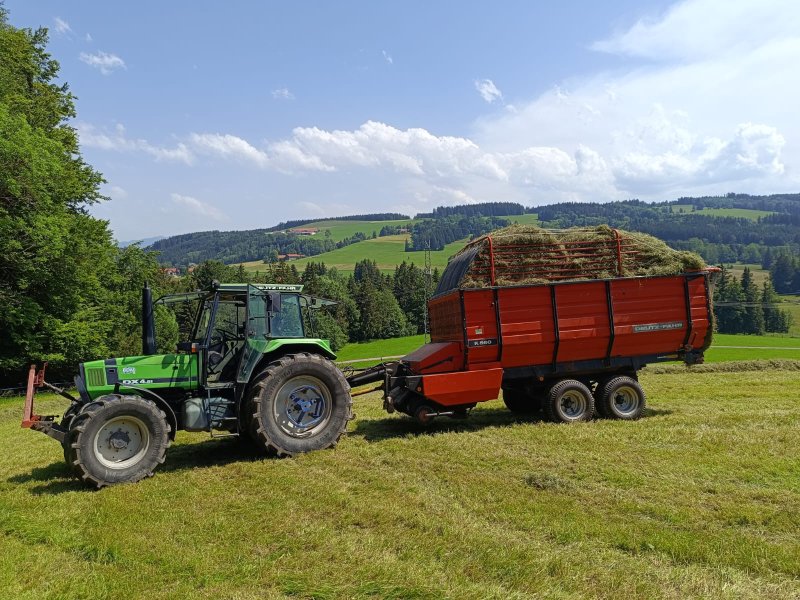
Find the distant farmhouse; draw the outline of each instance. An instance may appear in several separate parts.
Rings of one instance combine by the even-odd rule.
[[[180,276],[180,269],[176,267],[165,267],[161,269],[164,274],[171,276],[176,277]]]
[[[319,228],[295,228],[287,230],[290,233],[301,235],[306,235],[308,236],[315,235],[319,232]]]
[[[278,261],[287,261],[300,259],[305,257],[305,254],[290,253],[285,254],[278,254]]]

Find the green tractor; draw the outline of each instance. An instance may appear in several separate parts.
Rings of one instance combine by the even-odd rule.
[[[302,294],[302,285],[213,284],[210,290],[164,296],[154,303],[147,285],[142,292],[143,355],[84,362],[75,378],[77,398],[44,381],[44,370],[31,367],[22,426],[41,431],[62,443],[66,463],[78,478],[97,487],[138,480],[151,475],[165,460],[165,453],[178,430],[211,432],[212,437],[244,436],[273,456],[287,456],[335,446],[353,415],[349,383],[331,360],[336,358],[327,341],[314,337],[314,310],[334,302]],[[197,303],[190,341],[179,343],[175,354],[155,354],[154,305]],[[37,387],[49,388],[72,400],[63,417],[34,415],[33,396]]]

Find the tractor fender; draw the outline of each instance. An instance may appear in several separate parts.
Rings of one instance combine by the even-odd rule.
[[[124,385],[117,383],[115,386],[115,393],[119,393],[120,387],[129,390],[133,390],[145,398],[153,401],[165,414],[170,427],[169,436],[170,441],[174,441],[178,426],[177,418],[174,411],[167,401],[151,390],[131,385]]]

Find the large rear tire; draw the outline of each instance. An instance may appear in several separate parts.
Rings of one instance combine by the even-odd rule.
[[[346,430],[348,421],[352,418],[352,400],[349,386],[340,370],[328,360],[319,355],[303,353],[285,356],[269,365],[255,377],[249,391],[246,405],[252,410],[250,422],[250,436],[270,454],[282,457],[334,447]]]
[[[110,485],[135,482],[153,475],[154,470],[165,461],[165,453],[170,444],[169,436],[170,428],[165,415],[153,402],[137,396],[109,395],[87,405],[73,420],[65,441],[65,458],[77,476],[86,483],[100,488]]]
[[[641,417],[646,405],[646,396],[641,386],[634,378],[627,376],[619,376],[605,382],[602,386],[598,385],[597,401],[599,413],[604,417],[625,420],[636,420]]]
[[[594,413],[594,398],[588,387],[577,380],[564,379],[556,383],[550,388],[545,404],[545,408],[548,418],[555,422],[570,423],[590,420]]]

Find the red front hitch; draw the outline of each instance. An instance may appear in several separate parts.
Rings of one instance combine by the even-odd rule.
[[[34,396],[37,388],[43,387],[44,383],[44,376],[47,365],[45,362],[41,370],[37,372],[35,364],[30,366],[24,409],[23,418],[21,425],[24,428],[31,428],[35,422],[38,422],[48,418],[33,413]],[[54,419],[50,416],[49,420]]]
[[[44,379],[47,363],[44,363],[41,369],[37,372],[35,365],[31,365],[29,372],[23,416],[21,427],[40,431],[57,440],[63,442],[65,430],[55,422],[59,415],[40,415],[34,414],[34,397],[37,389],[45,387],[69,399],[73,402],[77,400],[61,389],[46,382]]]

